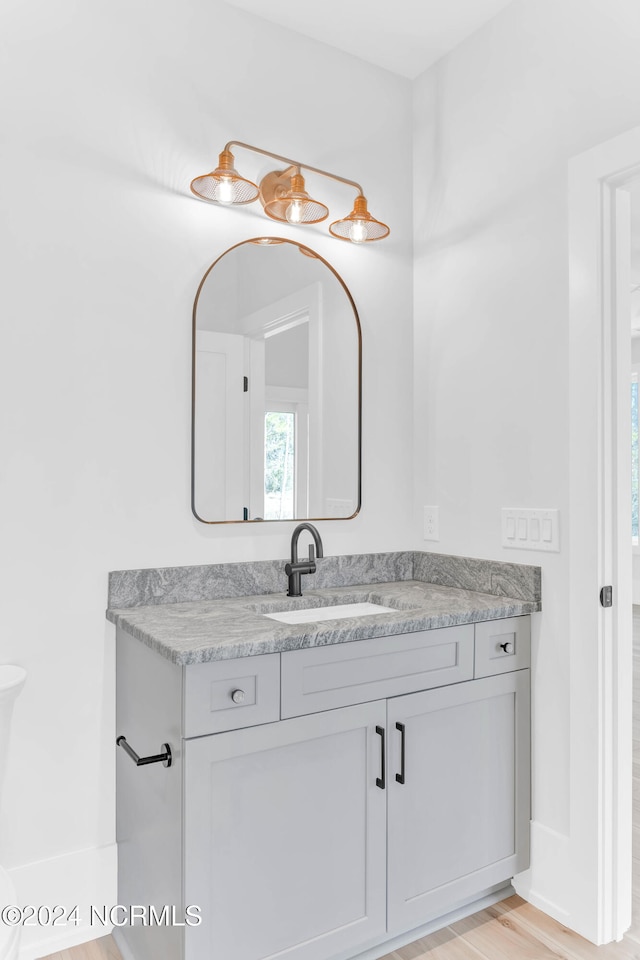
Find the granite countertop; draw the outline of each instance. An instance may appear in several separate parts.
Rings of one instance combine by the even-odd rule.
[[[394,582],[379,582],[305,591],[303,597],[295,598],[273,593],[229,598],[153,604],[109,609],[106,616],[120,628],[173,662],[182,665],[294,650],[304,648],[529,614],[541,609],[540,600],[520,599],[410,579]],[[265,617],[266,613],[367,601],[394,608],[394,612],[297,624],[282,623]]]

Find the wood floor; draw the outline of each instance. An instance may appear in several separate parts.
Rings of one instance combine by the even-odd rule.
[[[516,896],[512,897],[385,956],[382,960],[640,960],[640,607],[634,607],[634,817],[633,844],[633,893],[634,915],[632,927],[621,942],[601,947],[596,947]],[[112,937],[104,937],[90,943],[52,955],[44,960],[122,960]]]
[[[106,936],[67,950],[62,951],[50,956],[45,960],[122,960],[121,955],[112,937]]]

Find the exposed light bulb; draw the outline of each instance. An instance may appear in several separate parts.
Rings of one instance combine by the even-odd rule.
[[[364,242],[367,238],[367,228],[364,220],[355,220],[350,222],[349,227],[349,239],[355,243]]]
[[[285,216],[288,222],[293,223],[301,223],[303,218],[303,202],[299,199],[293,199],[285,211]]]
[[[222,204],[233,203],[234,190],[232,180],[228,178],[221,178],[218,182],[215,191],[215,200]]]

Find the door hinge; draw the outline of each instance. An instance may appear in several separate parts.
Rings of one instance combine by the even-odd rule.
[[[613,601],[612,596],[613,588],[610,584],[602,588],[600,592],[600,602],[603,608],[611,607]]]
[[[243,392],[248,392],[249,386],[249,381],[247,376],[243,376]]]

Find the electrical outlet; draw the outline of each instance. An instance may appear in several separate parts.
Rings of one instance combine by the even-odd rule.
[[[436,506],[424,506],[424,539],[427,540],[437,541],[440,539],[439,534],[439,508]]]

